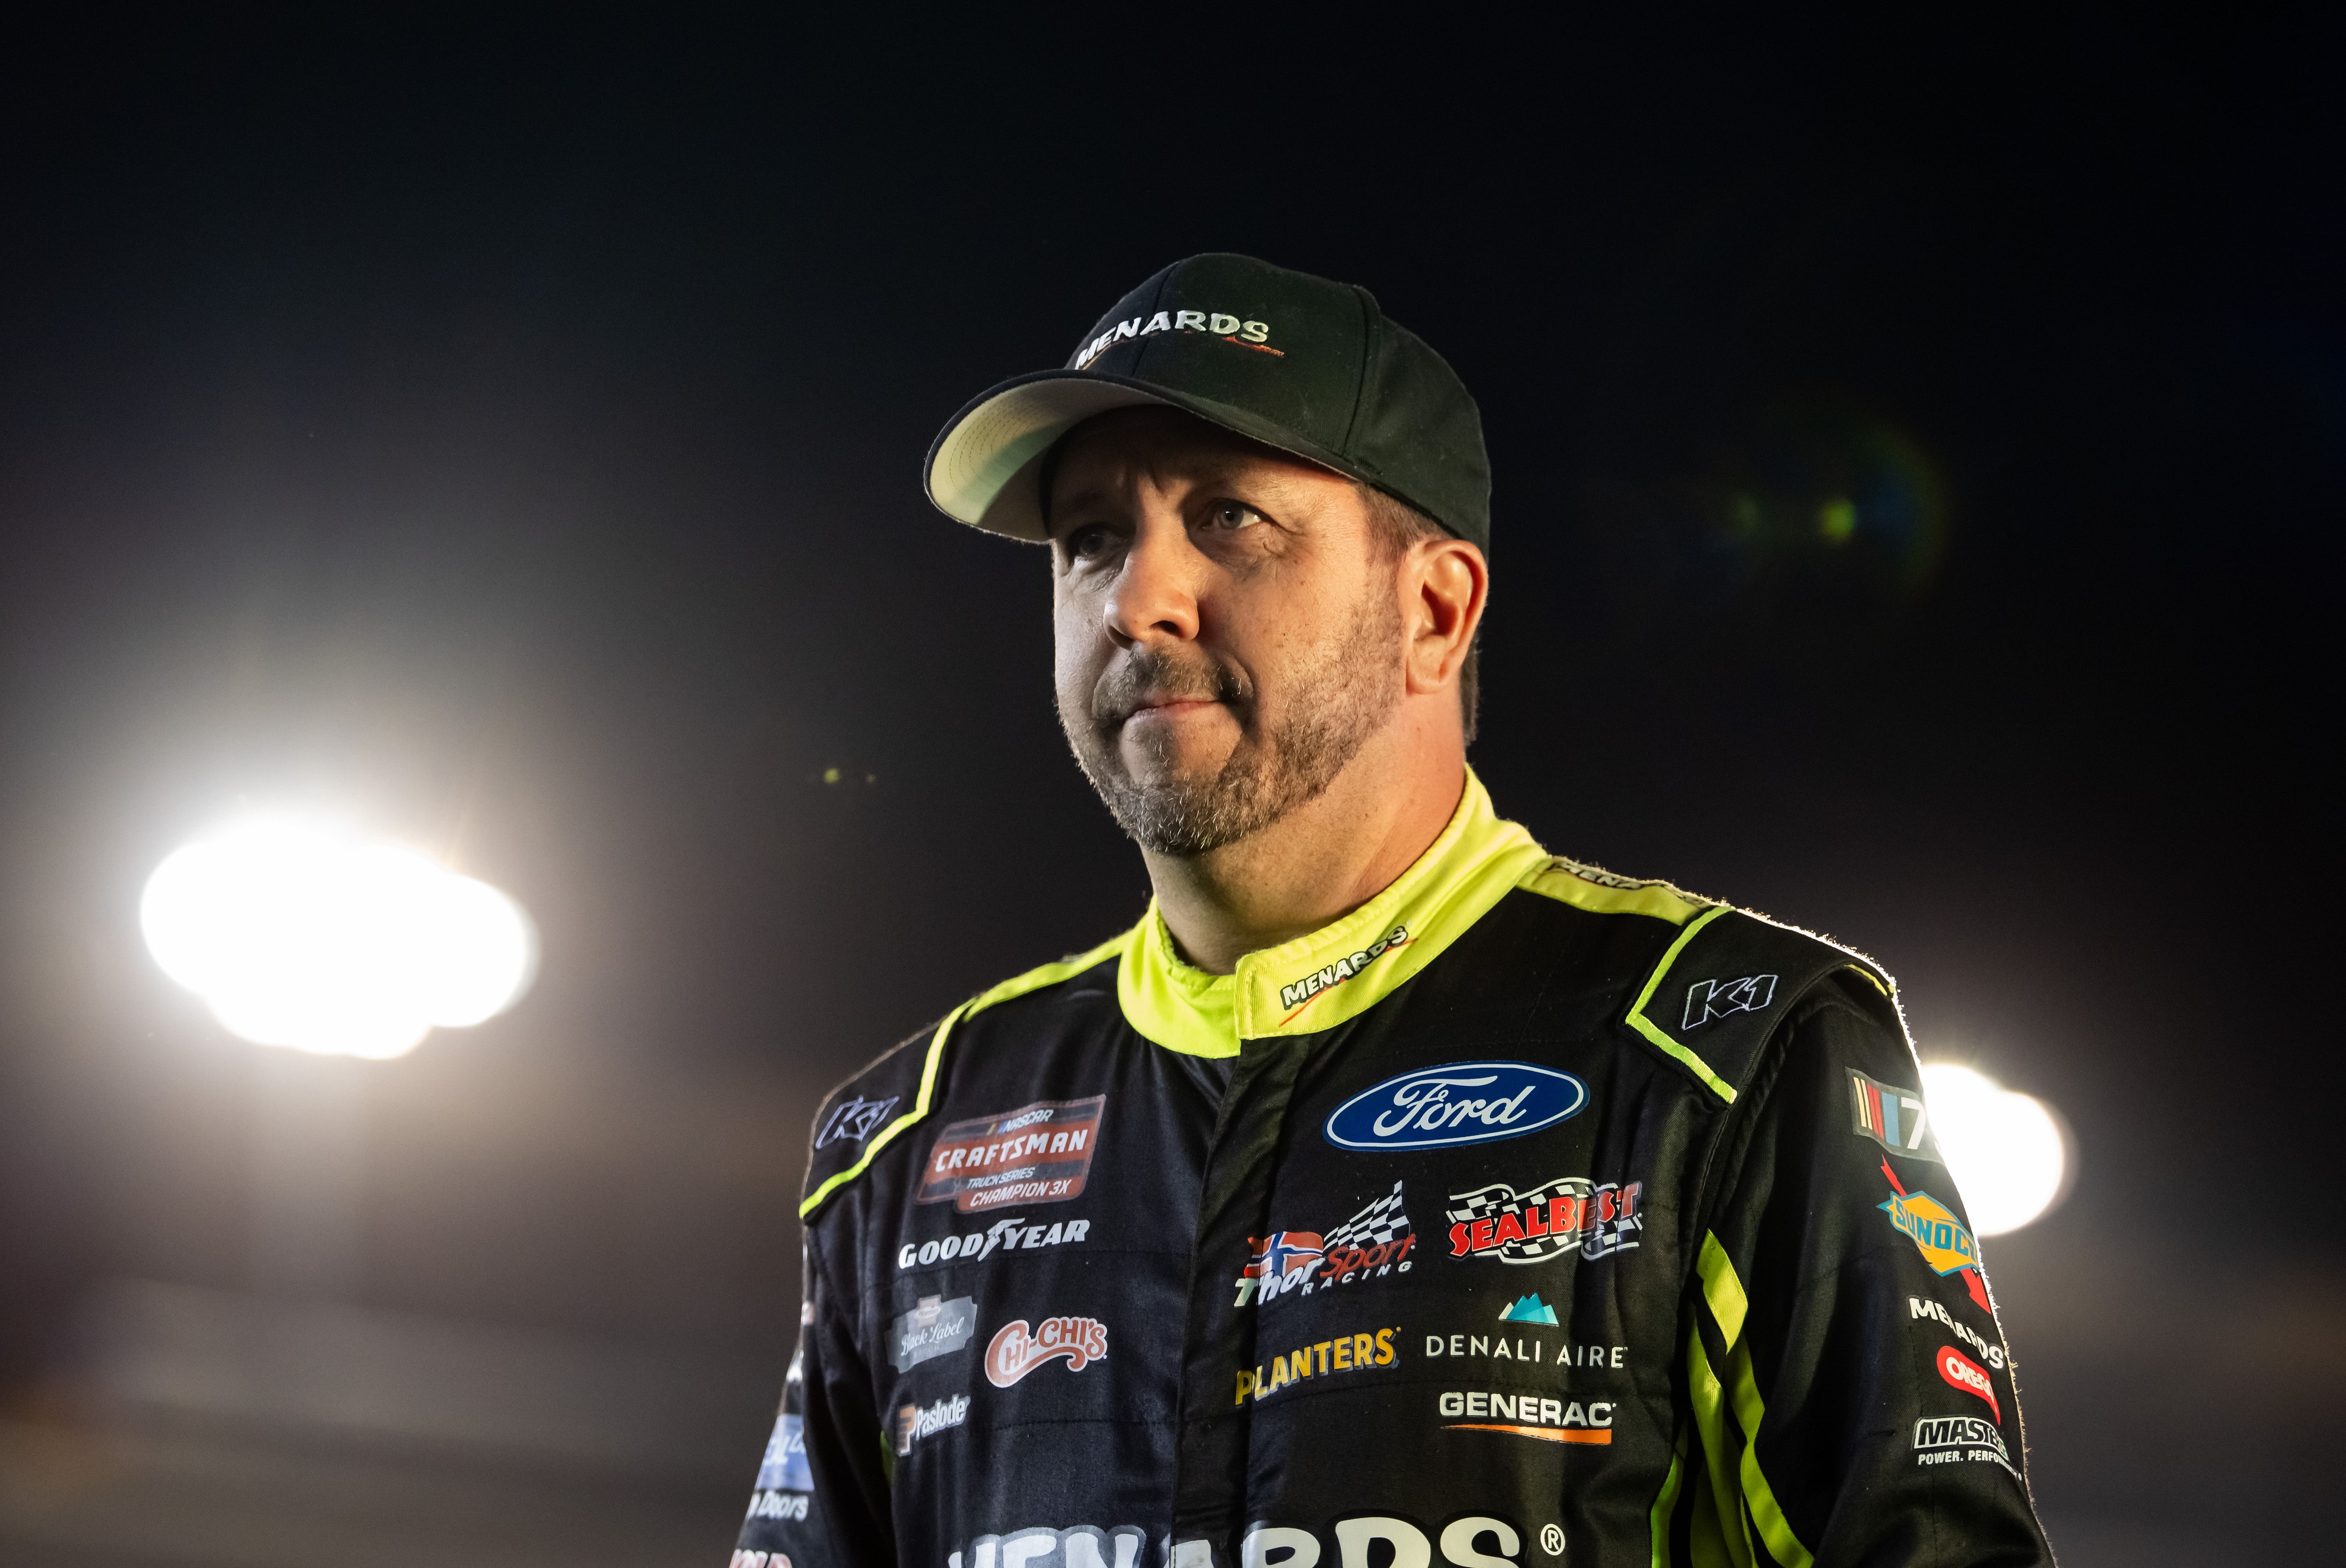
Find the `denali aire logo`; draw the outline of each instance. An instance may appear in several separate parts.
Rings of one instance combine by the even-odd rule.
[[[1402,1205],[1402,1184],[1397,1180],[1391,1194],[1378,1198],[1327,1235],[1298,1231],[1279,1231],[1265,1238],[1250,1238],[1251,1258],[1237,1281],[1236,1307],[1241,1308],[1292,1291],[1301,1293],[1409,1269],[1408,1255],[1415,1239]]]
[[[1358,952],[1281,988],[1280,1004],[1291,1010],[1281,1023],[1291,1021],[1320,993],[1352,978],[1385,953],[1411,941],[1405,925],[1397,924],[1388,934]]]
[[[1587,1104],[1588,1093],[1583,1081],[1569,1074],[1515,1061],[1449,1064],[1390,1078],[1347,1101],[1330,1115],[1322,1131],[1327,1140],[1337,1146],[1359,1150],[1394,1151],[1438,1148],[1516,1137],[1543,1129],[1576,1115]]]
[[[1026,1227],[1021,1216],[997,1220],[983,1234],[952,1235],[922,1243],[904,1242],[897,1253],[897,1267],[901,1270],[961,1258],[980,1261],[991,1256],[997,1247],[1031,1249],[1082,1242],[1087,1234],[1089,1220],[1076,1219],[1044,1227]]]
[[[1039,1329],[1031,1330],[1027,1320],[1014,1320],[996,1331],[984,1354],[984,1369],[989,1381],[998,1388],[1010,1388],[1045,1362],[1054,1359],[1066,1359],[1069,1372],[1079,1372],[1107,1355],[1107,1334],[1104,1323],[1084,1316],[1045,1319]]]
[[[964,1215],[1009,1206],[1066,1201],[1081,1195],[1097,1144],[1106,1095],[1076,1100],[1032,1103],[1015,1111],[949,1124],[937,1135],[914,1200],[924,1203],[951,1201]]]
[[[947,1555],[947,1568],[1138,1568],[1147,1542],[1146,1532],[1137,1524],[1107,1528],[1079,1524],[1061,1531],[1044,1526],[1024,1528],[1007,1533],[981,1535],[974,1540],[966,1553],[957,1549]]]
[[[1159,311],[1151,316],[1121,321],[1086,343],[1075,358],[1073,368],[1083,369],[1119,341],[1135,341],[1164,331],[1199,332],[1254,347],[1267,344],[1270,324],[1260,321],[1244,321],[1228,313],[1188,311]],[[1264,348],[1264,351],[1283,356],[1282,351]]]
[[[1509,1264],[1536,1264],[1576,1249],[1589,1261],[1637,1247],[1644,1217],[1637,1211],[1643,1183],[1594,1185],[1585,1178],[1559,1178],[1520,1194],[1504,1183],[1495,1183],[1465,1194],[1452,1194],[1449,1237],[1452,1257],[1489,1256]]]
[[[1945,1346],[1937,1352],[1934,1363],[1942,1379],[1953,1387],[1972,1394],[1988,1403],[1998,1422],[2002,1417],[1992,1380],[1986,1370],[1952,1346]]]
[[[813,1146],[818,1150],[837,1140],[861,1142],[872,1133],[899,1101],[898,1095],[879,1101],[867,1101],[859,1096],[852,1096],[835,1106],[818,1133]]]
[[[1772,973],[1735,979],[1698,982],[1688,990],[1682,1024],[1683,1029],[1691,1029],[1736,1012],[1758,1012],[1770,1006],[1778,977]]]

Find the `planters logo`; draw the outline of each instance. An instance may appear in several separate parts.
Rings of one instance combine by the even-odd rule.
[[[1586,1106],[1589,1095],[1584,1082],[1569,1074],[1519,1062],[1477,1062],[1446,1064],[1391,1078],[1345,1102],[1326,1121],[1323,1135],[1335,1146],[1359,1150],[1398,1151],[1437,1148],[1511,1138],[1541,1130],[1573,1116]]]

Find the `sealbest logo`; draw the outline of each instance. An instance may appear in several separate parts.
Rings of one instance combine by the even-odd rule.
[[[1588,1102],[1587,1086],[1574,1074],[1524,1063],[1498,1061],[1448,1064],[1390,1078],[1345,1102],[1327,1119],[1322,1132],[1329,1143],[1347,1149],[1395,1152],[1447,1147],[1513,1138],[1547,1128],[1579,1113]]]
[[[1117,342],[1134,341],[1162,333],[1201,334],[1284,358],[1284,351],[1269,347],[1270,323],[1222,312],[1181,310],[1154,313],[1112,323],[1076,352],[1073,368],[1085,369]]]
[[[1013,1111],[952,1123],[938,1133],[914,1198],[921,1203],[954,1202],[958,1212],[967,1214],[1006,1207],[1066,1201],[1082,1194],[1098,1142],[1106,1095],[1076,1100],[1034,1103]]]
[[[1413,940],[1405,925],[1397,924],[1392,931],[1368,946],[1281,987],[1280,1005],[1290,1010],[1281,1023],[1291,1022],[1325,992],[1352,979],[1381,957]]]
[[[1557,1178],[1520,1193],[1504,1181],[1451,1196],[1449,1239],[1453,1257],[1494,1257],[1508,1264],[1536,1264],[1576,1250],[1590,1262],[1637,1247],[1644,1222],[1638,1208],[1643,1182],[1595,1184],[1585,1178]]]
[[[1015,1320],[999,1329],[989,1343],[984,1357],[984,1369],[989,1381],[997,1388],[1009,1388],[1048,1361],[1064,1359],[1070,1372],[1079,1372],[1107,1355],[1108,1338],[1106,1326],[1097,1319],[1083,1317],[1056,1317],[1044,1319],[1038,1328],[1023,1319]]]

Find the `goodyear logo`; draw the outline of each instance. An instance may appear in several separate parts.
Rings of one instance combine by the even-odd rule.
[[[1927,1264],[1940,1276],[1978,1267],[1977,1245],[1974,1235],[1948,1207],[1923,1192],[1898,1195],[1877,1206],[1889,1215],[1892,1225],[1912,1240]]]

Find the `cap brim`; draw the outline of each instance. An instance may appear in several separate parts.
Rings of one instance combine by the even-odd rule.
[[[1000,384],[975,398],[945,425],[930,450],[925,467],[925,488],[932,502],[950,517],[983,530],[1034,543],[1049,539],[1037,481],[1042,459],[1060,435],[1088,419],[1117,408],[1151,404],[1172,407],[1350,477],[1366,480],[1331,454],[1311,449],[1280,428],[1246,411],[1107,373],[1062,370],[1032,373]]]

